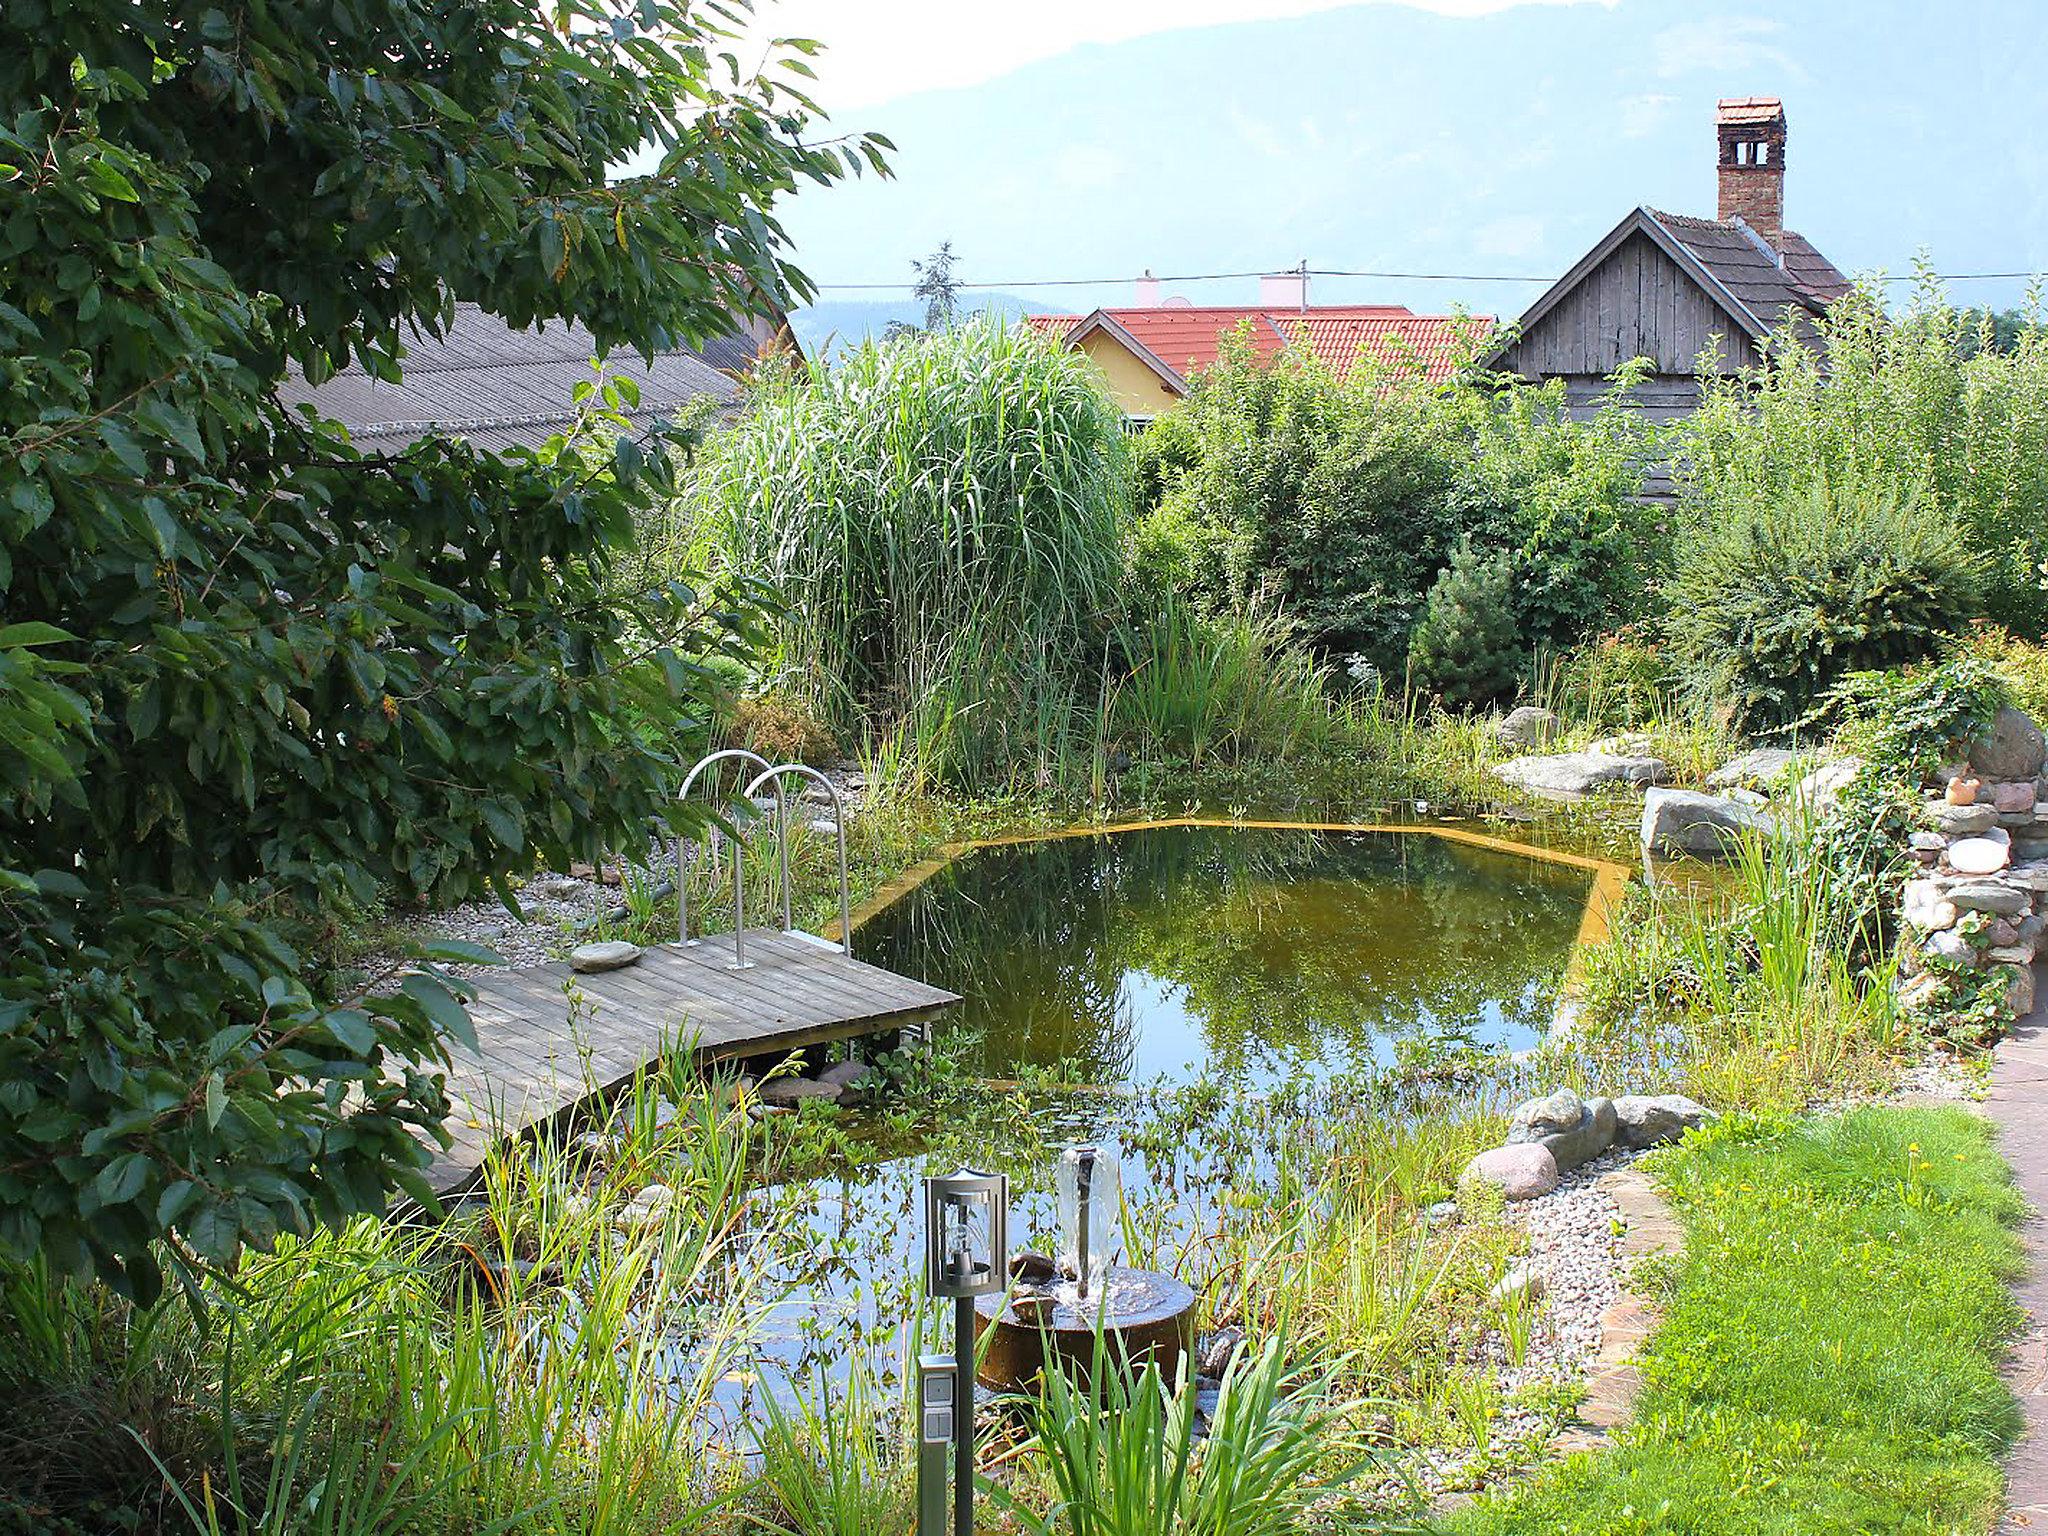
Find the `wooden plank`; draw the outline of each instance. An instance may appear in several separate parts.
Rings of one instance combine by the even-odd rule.
[[[495,971],[474,980],[478,1051],[455,1050],[447,1087],[461,1107],[448,1124],[454,1147],[437,1155],[428,1175],[437,1189],[449,1193],[472,1181],[504,1117],[506,1133],[522,1134],[559,1121],[589,1099],[592,1077],[602,1091],[613,1091],[658,1057],[662,1044],[684,1030],[695,1033],[706,1058],[795,1049],[925,1021],[958,1000],[955,995],[854,959],[834,946],[764,928],[745,935],[750,969],[729,970],[730,945],[715,938],[696,946],[653,946],[636,965],[609,972],[579,976],[560,963]],[[564,982],[572,977],[585,1002],[572,1025]]]

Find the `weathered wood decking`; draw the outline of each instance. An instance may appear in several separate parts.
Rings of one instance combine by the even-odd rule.
[[[455,1106],[448,1123],[455,1141],[428,1172],[437,1193],[455,1193],[473,1181],[495,1139],[553,1123],[593,1096],[617,1088],[657,1057],[663,1045],[695,1037],[699,1055],[710,1058],[792,1049],[918,1023],[960,1000],[956,995],[854,959],[824,941],[799,933],[750,928],[744,938],[748,969],[731,970],[732,937],[709,937],[692,946],[656,945],[632,966],[600,974],[577,974],[564,962],[489,972],[474,978],[477,1054],[455,1045],[449,1087]]]

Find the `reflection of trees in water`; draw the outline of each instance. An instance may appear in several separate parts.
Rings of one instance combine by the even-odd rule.
[[[1533,981],[1556,971],[1575,933],[1587,881],[1578,873],[1420,835],[1339,836],[1291,832],[1161,829],[984,851],[952,868],[880,919],[865,937],[868,951],[887,964],[960,991],[970,999],[964,1013],[985,1028],[987,1062],[1076,1058],[1107,1080],[1126,1074],[1132,1058],[1134,1019],[1119,987],[1127,971],[1143,971],[1179,986],[1221,1067],[1241,1067],[1251,1054],[1312,1059],[1339,1047],[1363,1054],[1377,1037],[1422,1033],[1476,1036],[1490,1025],[1489,1007],[1501,1003],[1513,1021]]]

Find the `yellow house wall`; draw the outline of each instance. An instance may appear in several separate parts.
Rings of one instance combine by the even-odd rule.
[[[1082,339],[1080,350],[1096,364],[1105,377],[1111,394],[1125,414],[1149,417],[1167,410],[1178,398],[1153,370],[1131,353],[1123,344],[1104,332],[1097,331]]]

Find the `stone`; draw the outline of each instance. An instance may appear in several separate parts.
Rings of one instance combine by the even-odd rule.
[[[1745,830],[1769,829],[1769,819],[1750,808],[1725,797],[1692,791],[1652,788],[1646,791],[1640,829],[1641,842],[1647,852],[1662,854],[1688,854],[1711,857],[1724,855],[1737,846]]]
[[[2007,980],[2007,989],[2004,1001],[2005,1008],[2016,1017],[2026,1015],[2033,1010],[2035,995],[2035,980],[2032,965],[2012,965],[2005,968]]]
[[[615,1218],[614,1224],[623,1230],[639,1231],[661,1224],[676,1199],[675,1191],[669,1186],[657,1183],[643,1188],[622,1205]]]
[[[2000,710],[1989,725],[1969,745],[1968,758],[1973,768],[1985,778],[2008,781],[2030,780],[2041,774],[2048,757],[2048,745],[2039,726],[2022,711],[2009,706]]]
[[[1546,1290],[1544,1279],[1521,1263],[1515,1263],[1489,1288],[1488,1297],[1495,1304],[1533,1303],[1542,1300]]]
[[[1670,777],[1669,765],[1659,758],[1644,756],[1615,756],[1591,751],[1543,756],[1516,757],[1493,767],[1493,775],[1512,785],[1548,797],[1577,798],[1607,784],[1644,785],[1663,782]]]
[[[2021,942],[2019,925],[2010,919],[1997,918],[1982,932],[1981,939],[1986,945],[1994,949],[1999,947],[2016,945]]]
[[[826,837],[836,837],[839,831],[839,824],[834,820],[828,817],[822,817],[811,820],[807,825],[810,832],[816,835]]]
[[[1437,1226],[1455,1225],[1460,1219],[1459,1209],[1455,1200],[1441,1200],[1426,1207],[1423,1214],[1429,1224]]]
[[[1522,706],[1513,710],[1496,725],[1495,736],[1504,744],[1523,749],[1546,746],[1558,736],[1562,726],[1560,718],[1552,711],[1532,706]]]
[[[1461,1176],[1461,1182],[1472,1180],[1497,1186],[1508,1201],[1522,1201],[1542,1197],[1557,1188],[1559,1173],[1555,1159],[1546,1147],[1534,1143],[1499,1147],[1478,1154],[1469,1161]]]
[[[583,882],[566,876],[543,876],[528,882],[526,889],[533,894],[545,898],[559,900],[572,898],[580,894],[584,888]]]
[[[578,946],[570,951],[569,959],[573,970],[584,973],[600,973],[615,970],[637,962],[645,951],[639,946],[625,941],[607,941]]]
[[[1653,749],[1652,737],[1644,733],[1627,733],[1620,735],[1603,738],[1591,743],[1588,750],[1597,754],[1619,757],[1649,756]]]
[[[1971,880],[1952,885],[1946,893],[1948,901],[1962,911],[1980,911],[2002,916],[2017,916],[2026,912],[2031,904],[2028,892],[2005,882],[1990,880]]]
[[[1923,813],[1935,828],[1952,837],[1977,835],[1990,831],[1998,825],[1998,814],[1993,806],[1985,805],[1952,806],[1940,801],[1930,802]]]
[[[1046,1285],[1058,1277],[1058,1266],[1052,1258],[1032,1251],[1023,1251],[1012,1256],[1009,1263],[1009,1273],[1012,1280],[1029,1285]]]
[[[2023,812],[2032,813],[2036,802],[2035,784],[2031,780],[2023,782],[2001,782],[1989,786],[1989,800],[2001,814]],[[1980,793],[1980,799],[1987,798]]]
[[[1792,767],[1800,761],[1802,755],[1784,748],[1761,747],[1747,751],[1728,761],[1707,778],[1709,788],[1721,790],[1744,786],[1768,789],[1784,778]]]
[[[1985,950],[1985,958],[1988,962],[2019,967],[2030,966],[2036,953],[2033,945],[2012,944],[2008,945],[1995,945]]]
[[[2010,860],[2010,843],[1987,837],[1959,839],[1948,848],[1947,854],[1951,867],[1959,873],[1967,875],[1989,875],[2004,869]]]
[[[1863,759],[1852,755],[1838,758],[1824,764],[1800,779],[1792,792],[1795,802],[1816,813],[1829,810],[1863,769]]]
[[[1967,965],[1975,963],[1976,957],[1975,947],[1967,937],[1952,928],[1934,933],[1926,940],[1926,947],[1930,953],[1950,962]]]
[[[879,1081],[877,1074],[867,1064],[855,1061],[837,1063],[821,1072],[817,1081],[830,1085],[839,1090],[839,1103],[849,1107],[856,1105],[864,1098],[869,1087]]]
[[[1220,1380],[1226,1372],[1232,1358],[1245,1344],[1246,1336],[1242,1328],[1228,1326],[1215,1331],[1202,1342],[1198,1364],[1198,1374]]]
[[[1683,1094],[1627,1095],[1617,1097],[1613,1102],[1616,1123],[1615,1140],[1623,1148],[1638,1150],[1676,1140],[1687,1131],[1712,1122],[1718,1118],[1715,1113]]]
[[[1568,1089],[1550,1095],[1523,1103],[1512,1115],[1507,1139],[1509,1146],[1532,1143],[1546,1147],[1559,1171],[1570,1170],[1600,1155],[1613,1144],[1617,1122],[1612,1101],[1601,1096],[1585,1101]]]
[[[2048,838],[2022,836],[2011,839],[2014,861],[2027,862],[2048,860]]]
[[[1932,1011],[1946,993],[1948,983],[1942,976],[1930,972],[1916,978],[1899,989],[1898,996],[1899,1006],[1905,1011],[1915,1013]]]
[[[807,1100],[838,1102],[842,1091],[839,1085],[791,1075],[770,1077],[761,1083],[758,1096],[761,1103],[771,1108],[794,1109]]]
[[[1909,845],[1916,852],[1932,852],[1938,855],[1946,850],[1949,840],[1939,832],[1920,830],[1910,834]]]

